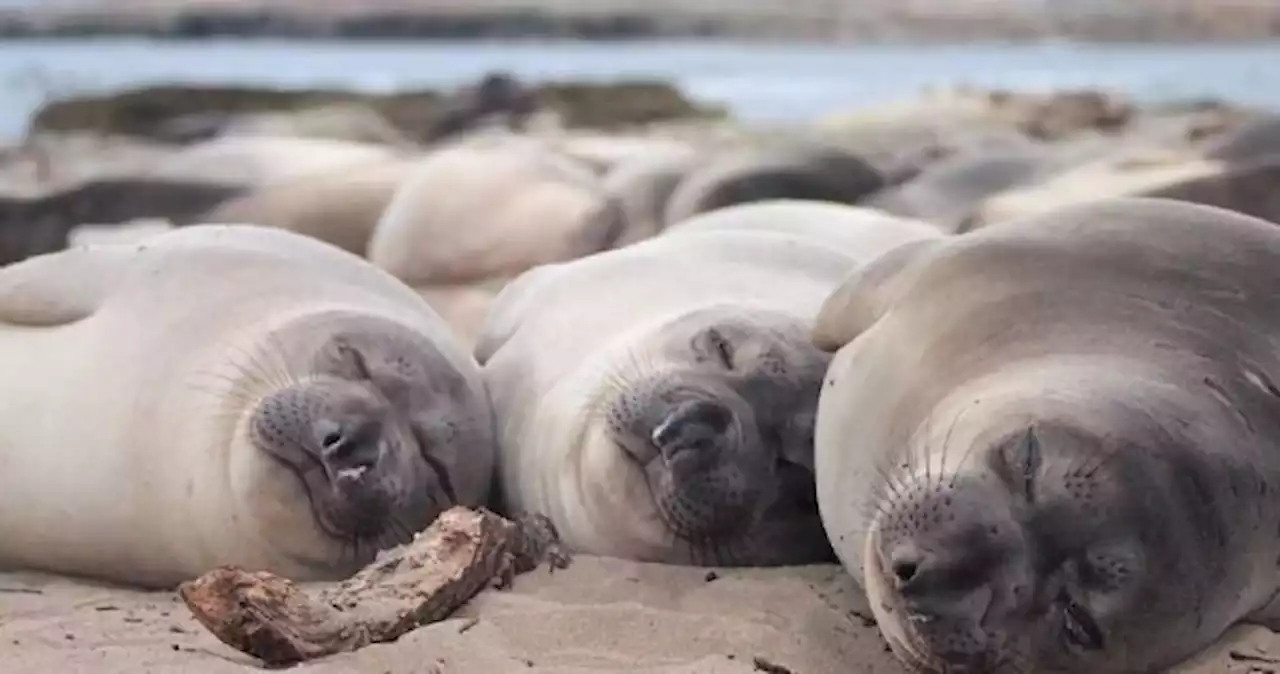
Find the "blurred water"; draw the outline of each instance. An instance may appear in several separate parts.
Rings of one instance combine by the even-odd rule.
[[[803,118],[862,104],[910,96],[929,85],[968,84],[1029,90],[1094,86],[1124,91],[1141,100],[1213,97],[1280,109],[1280,43],[1227,45],[1085,45],[1054,43],[1036,45],[888,46],[809,45],[689,41],[604,43],[562,42],[325,42],[274,40],[185,42],[111,39],[103,40],[0,42],[0,138],[18,137],[25,129],[29,114],[48,96],[162,82],[247,83],[295,87],[336,86],[375,91],[402,88],[456,86],[492,69],[506,69],[531,80],[654,77],[672,79],[693,96],[726,104],[745,119],[776,121]]]

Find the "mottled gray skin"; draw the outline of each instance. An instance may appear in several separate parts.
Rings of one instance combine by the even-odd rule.
[[[1208,143],[1203,152],[1206,157],[1234,164],[1239,163],[1252,163],[1262,160],[1280,161],[1280,115],[1267,115],[1258,119],[1252,120]]]
[[[1226,165],[1220,174],[1191,179],[1147,192],[1136,196],[1160,197],[1218,207],[1280,223],[1280,169],[1280,152],[1257,160]]]
[[[939,161],[925,168],[920,174],[904,183],[877,193],[864,200],[861,205],[881,209],[893,214],[932,222],[946,232],[957,232],[967,215],[986,198],[1006,189],[1032,183],[1047,163],[1042,153],[1016,150],[990,154],[979,153],[955,156]]]
[[[698,159],[698,154],[690,149],[688,152],[670,152],[641,157],[620,163],[606,174],[602,184],[607,200],[593,217],[605,224],[589,227],[588,231],[617,232],[612,245],[626,245],[657,235],[665,226],[665,212],[668,201],[687,171]]]
[[[664,218],[668,226],[702,213],[737,204],[776,199],[814,200],[854,205],[862,198],[884,187],[885,179],[874,167],[853,153],[834,147],[799,145],[792,147],[756,148],[741,150],[710,158],[705,164],[689,170],[669,197]]]
[[[666,325],[659,337],[670,361],[683,363],[632,379],[607,402],[604,409],[608,437],[640,465],[662,521],[677,540],[685,542],[691,564],[787,565],[835,559],[816,515],[812,468],[813,423],[816,401],[830,356],[808,344],[808,325],[784,314],[751,313],[715,308],[688,314]]]
[[[309,376],[273,391],[254,408],[248,430],[250,442],[296,476],[304,490],[320,528],[335,539],[348,541],[358,563],[368,562],[375,551],[408,541],[447,508],[461,503],[450,476],[469,453],[468,446],[490,442],[491,435],[469,411],[487,404],[448,363],[428,339],[388,322],[362,318],[320,344],[307,369]]]
[[[816,466],[820,510],[838,555],[867,591],[880,628],[899,657],[920,671],[1091,674],[1141,674],[1165,670],[1214,643],[1229,627],[1245,621],[1276,626],[1280,528],[1280,298],[1280,231],[1269,223],[1220,209],[1166,200],[1130,198],[1101,201],[994,226],[959,237],[904,246],[863,271],[830,297],[819,318],[814,341],[824,348],[838,349],[818,408]]]

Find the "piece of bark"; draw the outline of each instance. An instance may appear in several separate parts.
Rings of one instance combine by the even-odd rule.
[[[488,511],[454,507],[444,513],[412,542],[381,553],[374,562],[343,583],[323,586],[309,592],[290,581],[270,573],[221,567],[179,587],[179,594],[199,622],[223,642],[270,665],[291,664],[396,639],[417,627],[444,619],[490,584],[507,585],[515,574],[531,570],[549,557],[553,568],[564,568],[569,559],[559,552],[555,527],[541,515],[514,523]]]

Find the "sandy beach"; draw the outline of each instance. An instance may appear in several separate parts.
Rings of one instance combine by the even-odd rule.
[[[842,568],[830,565],[774,569],[718,570],[673,567],[578,556],[569,569],[550,572],[544,567],[518,577],[512,590],[487,590],[451,618],[413,631],[395,643],[378,645],[296,666],[292,670],[314,674],[466,674],[522,672],[538,674],[910,674],[892,657],[874,625],[862,594]],[[143,593],[30,574],[0,574],[0,659],[8,671],[91,672],[95,674],[193,673],[232,674],[263,670],[255,660],[222,644],[197,623],[174,593]],[[1259,627],[1232,635],[1223,648],[1182,669],[1177,674],[1263,674],[1280,668],[1280,636]]]

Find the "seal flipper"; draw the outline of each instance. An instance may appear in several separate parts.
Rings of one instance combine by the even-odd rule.
[[[127,267],[123,263],[121,252],[113,246],[84,246],[35,256],[0,268],[0,322],[19,326],[52,327],[76,322],[92,315],[114,288]]]
[[[493,300],[481,327],[472,354],[480,365],[484,365],[519,328],[525,313],[531,309],[530,298],[555,275],[558,264],[546,264],[525,271],[504,287]]]
[[[818,313],[811,334],[811,340],[816,347],[827,352],[835,352],[870,327],[880,318],[891,302],[894,288],[904,271],[915,267],[917,263],[942,244],[946,238],[928,238],[908,242],[891,249],[849,276],[824,302]]]

